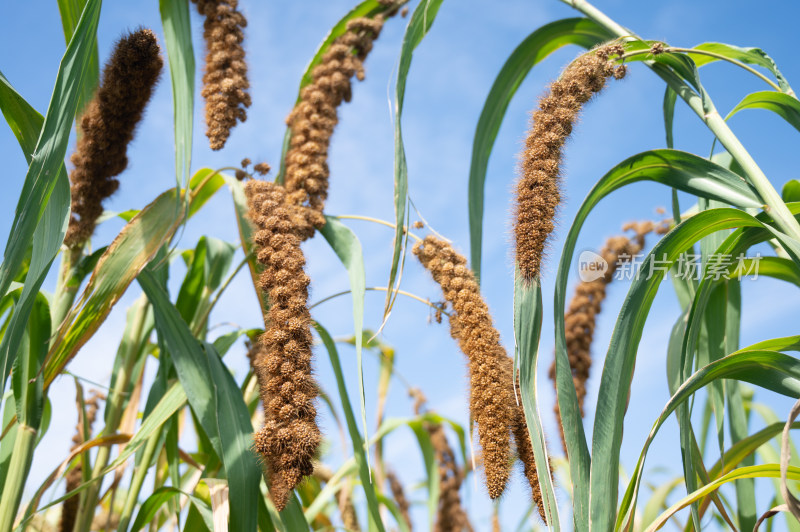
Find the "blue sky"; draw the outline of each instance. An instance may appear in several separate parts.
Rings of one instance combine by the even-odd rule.
[[[474,128],[487,93],[504,60],[523,38],[544,23],[578,14],[555,0],[489,2],[445,1],[430,34],[416,51],[409,76],[403,120],[412,200],[428,222],[468,255],[466,187]],[[352,5],[347,1],[261,2],[240,1],[249,22],[245,40],[253,98],[248,121],[236,128],[222,153],[208,150],[199,92],[203,53],[201,19],[192,11],[198,90],[192,168],[235,166],[245,156],[277,166],[285,119],[293,104],[300,75],[325,33]],[[552,283],[564,235],[583,197],[600,176],[622,159],[639,152],[665,146],[661,109],[663,83],[641,65],[633,65],[626,80],[613,84],[586,109],[566,149],[565,198],[543,278],[545,307],[541,370],[546,371],[552,356]],[[367,81],[355,85],[353,101],[343,106],[331,149],[331,188],[326,212],[392,219],[392,120],[389,101],[405,20],[389,20],[367,63]],[[760,47],[772,56],[790,83],[800,79],[795,22],[800,8],[789,2],[702,1],[641,2],[598,0],[597,7],[644,37],[686,47],[709,41]],[[506,346],[512,346],[512,257],[509,232],[511,191],[515,179],[517,157],[536,98],[578,50],[562,49],[534,69],[511,103],[490,162],[486,191],[483,291]],[[382,339],[397,350],[397,371],[427,394],[430,408],[467,425],[466,364],[444,325],[432,324],[429,309],[417,302],[400,297]],[[0,70],[35,108],[45,111],[64,44],[55,2],[7,2],[0,26]],[[106,206],[113,212],[142,207],[174,183],[171,91],[166,71],[128,153],[131,164],[120,178],[121,188]],[[667,283],[657,297],[640,346],[622,450],[622,467],[631,470],[648,431],[668,398],[665,374],[666,343],[679,306]],[[735,117],[730,125],[777,187],[800,176],[800,151],[795,149],[798,132],[770,113],[753,111]],[[577,249],[596,249],[626,221],[657,218],[656,208],[670,206],[667,188],[639,183],[612,195],[593,212],[581,235]],[[764,278],[743,284],[744,302],[742,345],[797,332],[788,316],[798,309],[796,301],[783,285]],[[91,380],[107,383],[128,306],[140,292],[134,283],[103,326],[70,365],[71,372]],[[36,486],[67,453],[74,424],[72,379],[60,378],[49,393],[57,412],[44,444],[49,452],[36,454],[29,489]],[[105,2],[98,31],[101,63],[118,36],[141,25],[154,29],[163,43],[157,2]],[[258,327],[261,319],[249,277],[242,274],[230,288],[211,317],[215,333],[227,332],[233,326]],[[703,83],[723,114],[749,92],[768,89],[761,81],[729,65],[717,64],[702,69]],[[202,234],[238,242],[230,195],[223,189],[187,227],[179,246],[192,248]],[[348,287],[346,273],[322,238],[306,243],[313,302]],[[5,190],[0,196],[0,235],[8,232],[26,168],[15,139],[4,125],[0,130],[0,156],[5,168]],[[391,232],[383,226],[351,221],[366,253],[367,286],[385,286],[391,254]],[[670,420],[650,452],[647,469],[655,483],[680,474],[677,426]],[[595,404],[601,364],[626,287],[612,284],[595,338],[595,365],[586,404]],[[421,456],[409,431],[390,438],[385,456],[409,487],[422,480]],[[712,136],[680,101],[676,113],[676,147],[704,156],[709,153]],[[313,316],[336,336],[352,334],[351,301],[342,298],[316,307]],[[517,525],[528,490],[519,473],[500,505],[504,530]],[[410,257],[402,280],[404,289],[435,301],[442,298],[438,288]],[[477,530],[487,528],[492,509],[484,490],[469,480],[466,495]],[[560,455],[549,380],[541,380],[539,394],[553,452]],[[412,404],[399,381],[394,381],[388,403],[388,416],[410,416]],[[365,355],[368,420],[374,420],[376,363]],[[367,293],[366,325],[374,329],[380,324],[383,294]],[[322,419],[332,443],[331,464],[341,463],[342,452],[331,414],[322,410]],[[332,392],[335,386],[325,353],[318,349],[316,369],[323,387]],[[247,369],[243,346],[236,346],[225,359],[240,380]],[[343,346],[341,352],[353,400],[357,373],[352,349]],[[123,225],[113,219],[98,228],[94,245],[109,243]],[[758,391],[756,397],[784,416],[792,402]],[[424,529],[425,512],[415,507],[414,520]],[[759,495],[758,508],[766,511],[770,500]],[[424,489],[410,493],[413,500],[424,500]],[[178,267],[173,272],[173,285],[183,275]],[[587,432],[595,408],[587,408]]]

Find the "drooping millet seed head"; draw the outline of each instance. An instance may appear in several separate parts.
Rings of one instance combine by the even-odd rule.
[[[560,171],[563,145],[571,133],[573,126],[583,105],[589,101],[593,95],[601,91],[609,77],[622,78],[625,74],[624,66],[616,67],[608,58],[624,51],[621,45],[607,45],[581,56],[568,66],[559,79],[551,83],[548,91],[539,100],[538,109],[533,112],[531,125],[520,160],[520,178],[516,187],[515,220],[514,225],[517,264],[524,280],[530,282],[540,276],[542,257],[548,239],[554,228],[554,219],[561,199],[560,186]]]
[[[244,37],[243,29],[248,24],[245,16],[237,10],[238,0],[191,0],[196,4],[200,14],[206,17],[204,24],[204,35],[207,51],[203,81],[202,95],[205,100],[205,109],[207,129],[206,133],[212,150],[218,150],[224,147],[232,129],[239,121],[243,122],[247,119],[246,110],[251,104],[244,49],[242,45]]]
[[[288,203],[283,186],[268,182],[252,180],[245,185],[250,220],[256,230],[254,238],[258,261],[264,266],[259,282],[260,288],[268,297],[270,304],[259,349],[252,350],[252,364],[258,379],[265,418],[264,426],[254,437],[254,449],[263,457],[270,476],[270,493],[277,508],[284,509],[292,491],[304,477],[313,473],[312,461],[322,440],[316,418],[315,400],[318,394],[318,388],[312,375],[312,350],[311,319],[307,304],[309,280],[304,270],[305,260],[300,244],[309,227],[300,207]]]
[[[468,359],[470,379],[470,410],[478,428],[479,442],[482,448],[487,490],[491,498],[495,499],[501,495],[507,483],[510,472],[511,441],[510,431],[514,421],[513,392],[503,368],[506,353],[500,342],[499,334],[493,325],[488,307],[481,296],[479,286],[466,263],[466,259],[455,251],[451,245],[432,236],[428,236],[414,246],[413,252],[442,288],[445,299],[451,304],[452,310],[449,317],[452,335],[459,343],[461,349]]]
[[[430,436],[435,455],[435,459],[438,467],[440,484],[440,494],[436,521],[434,527],[434,532],[467,531],[472,532],[473,529],[460,499],[460,489],[464,476],[463,468],[459,467],[455,459],[455,455],[448,441],[442,423],[426,424],[425,428]]]
[[[97,220],[103,211],[102,202],[117,190],[119,182],[114,178],[126,168],[128,162],[126,151],[160,74],[163,64],[155,34],[149,29],[141,29],[124,37],[118,41],[104,69],[101,83],[94,97],[87,106],[79,125],[81,132],[76,149],[70,159],[74,167],[70,175],[72,204],[72,213],[64,243],[70,247],[80,246],[92,236]]]
[[[356,532],[361,532],[360,523],[359,525],[358,516],[353,502],[352,491],[347,489],[348,492],[346,498],[342,501],[342,492],[340,492],[339,501],[339,508],[343,526],[345,530]]]
[[[330,139],[338,120],[337,108],[344,101],[350,101],[352,93],[351,79],[353,75],[361,81],[364,77],[364,62],[383,26],[384,16],[378,15],[373,18],[364,17],[356,18],[348,22],[346,32],[334,40],[318,65],[312,69],[312,81],[301,90],[300,99],[286,120],[291,132],[291,144],[286,156],[286,166],[285,183],[292,202],[310,207],[321,213],[328,193],[329,170],[327,161]],[[324,218],[319,218],[318,222],[324,225]]]
[[[410,531],[412,528],[412,524],[410,516],[410,504],[407,498],[402,484],[394,472],[389,469],[386,474],[392,496],[400,512],[401,517],[405,522]]]

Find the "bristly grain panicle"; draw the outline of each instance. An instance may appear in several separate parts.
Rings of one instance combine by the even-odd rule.
[[[492,499],[498,498],[504,490],[510,474],[511,442],[510,433],[514,420],[513,391],[503,366],[506,353],[500,342],[499,334],[493,325],[489,310],[480,293],[479,287],[471,271],[466,264],[466,259],[455,251],[451,245],[432,236],[428,236],[414,246],[413,252],[441,287],[445,298],[452,306],[450,317],[451,334],[458,342],[463,353],[467,356],[470,376],[470,405],[471,415],[478,427],[479,442],[482,448],[487,490]]]
[[[581,56],[568,66],[559,79],[553,82],[544,96],[540,98],[538,108],[532,115],[532,122],[520,160],[520,178],[516,187],[516,196],[514,229],[516,245],[516,259],[521,275],[527,283],[540,277],[542,257],[547,242],[554,228],[554,219],[561,200],[560,179],[562,148],[572,131],[573,126],[583,105],[595,94],[602,91],[608,77],[623,78],[626,72],[624,66],[615,67],[608,57],[621,54],[624,50],[621,45],[607,45]]]
[[[250,220],[257,231],[254,237],[258,260],[265,268],[259,280],[260,288],[269,298],[270,306],[265,319],[265,331],[260,340],[261,348],[253,353],[253,363],[259,383],[265,418],[264,426],[255,436],[255,449],[264,459],[270,478],[270,493],[277,508],[284,509],[293,490],[303,478],[313,472],[312,461],[322,440],[316,418],[315,400],[318,394],[318,388],[312,375],[312,350],[311,319],[307,304],[309,280],[304,270],[305,260],[300,244],[309,227],[301,207],[288,204],[283,186],[253,179],[246,184]]]
[[[242,44],[244,37],[243,29],[248,24],[245,17],[237,8],[239,0],[193,0],[200,14],[206,17],[204,24],[204,35],[207,51],[201,94],[205,100],[205,110],[207,129],[206,133],[212,150],[222,149],[238,121],[244,122],[247,118],[246,110],[251,104],[245,52]]]
[[[390,470],[391,471],[387,471],[386,477],[395,502],[400,512],[401,516],[409,530],[413,530],[410,514],[410,504],[406,496],[402,484],[394,472]]]
[[[365,79],[363,63],[380,33],[384,22],[383,16],[379,15],[373,18],[359,17],[348,22],[346,32],[335,40],[323,56],[321,63],[312,69],[312,82],[301,90],[300,100],[287,118],[287,123],[291,131],[291,145],[286,155],[286,168],[285,183],[293,202],[311,207],[321,213],[328,193],[328,151],[331,137],[338,120],[337,108],[344,101],[350,101],[352,93],[351,78]],[[325,223],[321,216],[316,219],[318,226]]]
[[[103,201],[117,190],[119,183],[115,177],[127,167],[127,147],[133,137],[135,128],[142,116],[145,107],[150,98],[161,71],[163,63],[155,34],[150,29],[140,29],[119,40],[104,69],[101,85],[80,119],[81,134],[75,152],[70,159],[74,167],[70,175],[71,185],[72,213],[64,243],[70,247],[80,246],[92,236],[97,220],[103,211]]]
[[[460,496],[460,490],[464,477],[463,468],[459,467],[455,459],[455,455],[448,441],[442,423],[428,423],[425,427],[430,436],[431,442],[434,449],[436,462],[438,466],[440,485],[440,493],[437,517],[433,532],[472,532],[473,530],[466,511],[462,504]]]
[[[268,297],[270,305],[265,321],[265,331],[260,340],[260,347],[251,350],[253,367],[258,376],[265,413],[264,427],[255,435],[255,448],[263,457],[270,480],[270,493],[278,509],[284,509],[293,489],[314,470],[311,461],[318,449],[321,439],[314,402],[319,391],[311,373],[311,319],[307,304],[309,280],[304,270],[305,260],[300,244],[326,223],[322,210],[327,196],[328,174],[327,155],[330,138],[337,121],[337,106],[351,96],[350,78],[354,75],[361,80],[364,76],[363,63],[383,25],[383,14],[371,18],[356,18],[347,23],[346,32],[334,41],[312,72],[312,81],[301,93],[301,100],[287,119],[291,132],[291,146],[287,153],[284,185],[253,180],[245,185],[250,219],[256,230],[254,241],[259,261],[264,267],[258,287]],[[266,173],[269,167],[256,165],[255,172]],[[244,160],[241,165],[246,168],[251,161]],[[384,15],[392,15],[396,10],[389,9]]]

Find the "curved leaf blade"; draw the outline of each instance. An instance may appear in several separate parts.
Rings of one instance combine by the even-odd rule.
[[[660,529],[669,519],[673,515],[678,511],[688,506],[703,497],[715,491],[726,483],[740,479],[753,478],[780,478],[780,468],[778,464],[767,464],[762,465],[743,467],[738,469],[688,495],[676,503],[663,513],[659,517],[656,521],[648,526],[645,532],[653,532]],[[795,480],[800,480],[800,468],[790,466],[788,472],[788,478]]]
[[[138,275],[138,280],[153,307],[156,329],[166,345],[190,404],[217,453],[223,460],[230,493],[230,527],[235,530],[255,531],[257,527],[257,500],[261,471],[251,450],[252,442],[252,427],[249,414],[238,387],[211,344],[197,342],[186,323],[150,270],[146,270]]]
[[[66,151],[70,129],[78,104],[82,82],[89,65],[92,51],[96,43],[96,30],[100,14],[101,0],[88,0],[75,32],[61,61],[54,89],[25,180],[5,249],[3,262],[0,268],[0,293],[4,293],[18,271],[26,249],[41,218],[55,188]]]
[[[602,508],[603,503],[616,508],[616,470],[619,460],[618,447],[621,441],[626,398],[632,377],[637,348],[650,307],[666,270],[683,252],[708,235],[721,230],[739,227],[764,227],[759,220],[745,212],[728,208],[718,208],[701,212],[680,224],[658,242],[643,263],[643,268],[658,257],[659,268],[649,270],[647,278],[640,274],[633,282],[619,315],[605,362],[599,393],[607,399],[598,405],[594,428],[593,449],[600,461],[592,460],[592,514],[603,519],[612,519],[612,514]],[[618,527],[626,520],[636,501],[635,486],[627,491],[617,522]],[[696,294],[687,322],[687,335],[695,322],[698,331],[704,312],[695,310],[699,298]],[[681,359],[679,367],[686,369],[686,364]],[[639,481],[635,474],[633,484]],[[686,478],[691,474],[685,471]]]
[[[774,112],[800,132],[800,101],[794,97],[784,93],[769,91],[761,91],[749,94],[744,98],[729,112],[725,118],[727,120],[740,111],[748,109],[762,109]]]
[[[719,54],[731,59],[760,66],[768,70],[774,75],[779,86],[784,93],[794,94],[788,82],[778,68],[773,59],[760,48],[750,47],[742,47],[716,42],[707,42],[694,47],[694,49]],[[689,53],[698,67],[720,60],[707,55],[695,54]]]
[[[172,486],[165,486],[154,491],[142,504],[136,517],[131,527],[130,532],[137,532],[141,530],[154,519],[161,507],[176,496],[185,496],[190,500],[193,506],[199,513],[206,527],[210,530],[214,530],[212,514],[211,510],[206,503],[199,498],[191,494],[186,493]]]
[[[178,196],[174,188],[161,195],[132,219],[109,246],[98,262],[79,301],[62,323],[52,344],[45,366],[45,388],[49,385],[77,351],[94,333],[130,284],[152,259],[161,247],[174,233],[184,217],[184,211],[175,212],[175,207]]]
[[[567,291],[567,283],[578,236],[590,212],[605,196],[626,185],[640,181],[654,181],[699,196],[714,199],[742,207],[761,205],[755,193],[745,184],[740,176],[698,156],[675,150],[662,149],[644,152],[633,156],[614,167],[601,178],[589,193],[579,209],[567,235],[557,273],[554,300],[556,377],[557,393],[569,458],[571,477],[573,481],[576,513],[576,527],[588,526],[589,477],[591,460],[577,401],[577,397],[566,351],[564,316]]]
[[[593,432],[591,472],[591,524],[610,531],[614,525],[617,502],[619,455],[627,397],[633,373],[638,346],[649,310],[665,271],[681,254],[706,236],[720,230],[750,225],[760,225],[755,218],[739,210],[726,208],[703,211],[684,221],[662,238],[654,247],[645,260],[638,276],[633,282],[618,317],[603,368],[599,393],[605,400],[598,403]],[[646,277],[642,273],[648,270],[647,265],[657,257],[662,268],[650,268]]]

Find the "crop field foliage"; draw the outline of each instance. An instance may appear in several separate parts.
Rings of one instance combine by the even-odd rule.
[[[422,132],[443,132],[458,103],[439,102],[445,117],[412,113],[438,78],[415,79],[415,55],[436,53],[438,22],[454,7],[442,0],[365,0],[347,10],[310,51],[296,80],[277,75],[261,83],[282,44],[264,37],[274,25],[302,22],[252,17],[249,0],[160,0],[154,28],[130,14],[107,30],[103,0],[60,0],[43,8],[60,17],[64,47],[47,105],[37,109],[3,70],[11,55],[0,55],[0,110],[28,170],[4,176],[20,190],[0,264],[0,532],[20,530],[353,531],[518,531],[800,530],[800,460],[791,432],[800,426],[800,335],[751,337],[759,319],[790,323],[800,279],[800,181],[771,173],[772,161],[758,161],[731,126],[746,115],[769,116],[781,136],[800,133],[800,101],[777,60],[751,42],[680,44],[644,35],[585,0],[547,0],[569,15],[533,24],[481,90],[481,108],[465,134],[472,149],[426,153]],[[610,136],[591,139],[600,163],[570,160],[570,143],[593,131],[591,107],[622,86],[633,95],[646,75],[657,94],[658,118],[648,125],[660,142],[633,151]],[[368,164],[370,148],[347,140],[348,120],[388,138],[382,169],[360,184],[342,174]],[[148,173],[141,138],[174,151],[174,169]],[[388,73],[385,101],[351,115],[364,85],[383,83],[373,72]],[[744,86],[734,103],[716,104],[706,72],[729,83],[724,97]],[[636,390],[668,389],[667,398],[643,415]],[[494,160],[516,152],[514,175],[496,176]],[[264,136],[266,147],[243,154],[239,135]],[[636,198],[630,213],[602,210],[616,197]],[[81,375],[85,364],[111,368],[103,382]],[[498,143],[509,123],[520,127],[513,150]],[[278,87],[294,99],[286,110],[269,103]],[[774,305],[758,294],[762,282],[780,288]],[[573,167],[592,177],[583,189],[570,181]],[[635,97],[614,115],[645,113]],[[549,62],[552,78],[538,78],[536,93],[525,90]],[[127,199],[144,190],[158,191],[137,207]],[[689,128],[702,128],[703,142],[687,143]],[[497,4],[491,17],[517,16]],[[461,70],[451,81],[464,84],[470,73]],[[339,212],[344,196],[357,210]],[[458,70],[459,55],[441,56]],[[153,95],[170,92],[168,108]],[[422,173],[415,156],[434,166]],[[522,100],[530,115],[514,116]],[[106,49],[103,32],[118,36]]]

